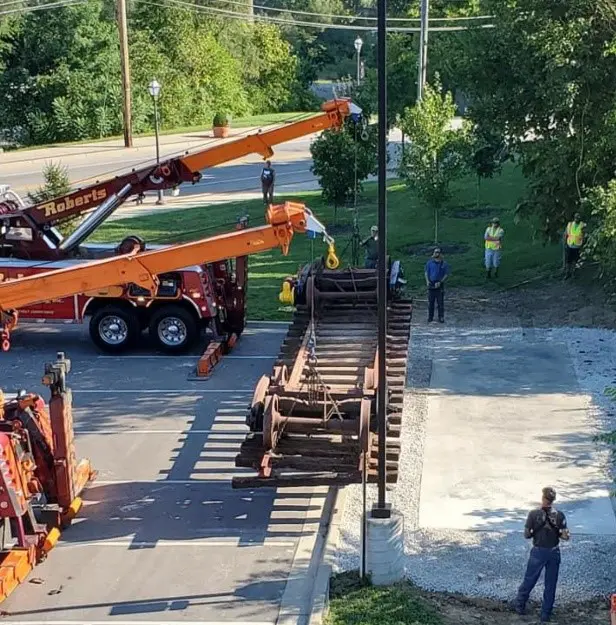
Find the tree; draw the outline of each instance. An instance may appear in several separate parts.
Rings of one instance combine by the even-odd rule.
[[[457,76],[462,87],[472,100],[470,114],[474,122],[486,132],[503,138],[520,163],[529,181],[527,197],[519,206],[519,216],[536,219],[547,238],[559,236],[564,225],[579,208],[587,190],[600,186],[605,187],[613,176],[616,159],[616,47],[614,15],[608,11],[610,2],[591,0],[537,2],[533,0],[486,0],[485,11],[494,15],[494,29],[478,29],[460,42],[461,47],[453,58]]]
[[[12,131],[14,140],[29,143],[38,143],[101,136],[119,128],[109,111],[120,110],[120,101],[114,102],[106,87],[119,79],[119,56],[116,32],[112,23],[101,21],[102,2],[94,0],[85,4],[66,6],[47,11],[31,12],[24,16],[10,39],[10,44],[0,48],[0,64],[6,68],[0,78],[0,112],[4,127]]]
[[[612,282],[612,287],[616,278],[616,179],[612,179],[604,186],[600,186],[589,190],[582,204],[582,209],[585,215],[590,218],[588,234],[583,251],[584,258],[591,259],[599,263],[603,276]]]
[[[387,123],[389,128],[395,126],[404,113],[405,109],[412,106],[416,99],[417,87],[417,60],[418,38],[411,34],[392,33],[388,35],[387,90]],[[378,92],[377,73],[376,69],[368,69],[366,74],[366,78],[359,91],[359,96],[365,105],[369,102],[370,109],[377,112]],[[369,64],[370,68],[376,68],[373,50],[368,50],[366,56],[373,59]]]
[[[437,81],[434,86],[427,84],[421,102],[414,107],[406,109],[400,125],[409,138],[409,144],[403,156],[400,167],[400,175],[434,211],[434,242],[438,244],[438,218],[440,209],[449,196],[450,183],[462,174],[468,157],[468,137],[466,129],[454,130],[452,126],[456,108],[451,93],[444,91]]]
[[[333,204],[336,208],[344,205],[354,197],[356,180],[358,185],[358,191],[361,190],[361,183],[370,175],[376,174],[377,166],[377,137],[376,128],[368,126],[364,131],[355,127],[353,121],[347,121],[341,131],[329,130],[322,133],[311,145],[311,152],[313,160],[311,170],[318,178],[324,200]],[[357,164],[357,173],[354,171]]]
[[[37,204],[67,194],[71,189],[70,181],[67,167],[53,162],[45,163],[43,171],[44,184],[38,188],[35,192],[28,193],[28,197],[31,202]]]
[[[503,163],[512,158],[502,137],[491,135],[483,129],[479,128],[474,128],[470,138],[469,148],[470,154],[470,169],[475,172],[477,179],[477,206],[479,206],[479,198],[481,182],[482,179],[490,179],[501,172]]]

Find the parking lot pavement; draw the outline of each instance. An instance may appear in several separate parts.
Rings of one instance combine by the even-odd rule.
[[[293,564],[300,541],[318,531],[325,494],[308,489],[232,491],[229,478],[247,470],[234,467],[234,458],[246,433],[244,418],[258,376],[269,372],[287,327],[280,324],[253,324],[248,327],[234,351],[218,366],[210,379],[196,381],[189,376],[198,356],[167,357],[148,352],[145,347],[123,357],[103,356],[90,344],[84,327],[23,329],[15,334],[12,351],[2,355],[0,385],[9,393],[21,387],[47,395],[40,383],[44,363],[54,359],[57,351],[64,351],[73,362],[69,382],[74,394],[74,420],[78,455],[91,457],[99,477],[84,493],[84,509],[50,556],[31,576],[43,583],[21,585],[3,605],[3,623],[172,623],[275,624]],[[308,583],[302,593],[293,592],[294,606],[286,602],[286,611],[303,611],[312,589]]]

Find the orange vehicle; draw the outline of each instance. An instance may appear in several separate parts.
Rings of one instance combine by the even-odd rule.
[[[294,232],[309,233],[313,236],[321,235],[328,244],[328,266],[334,268],[338,265],[333,242],[323,225],[304,205],[288,202],[281,205],[272,205],[267,209],[265,225],[251,228],[244,228],[228,233],[192,242],[145,252],[137,243],[130,251],[118,256],[80,263],[73,266],[22,277],[0,283],[0,324],[6,336],[16,326],[20,309],[38,302],[73,296],[81,292],[99,292],[124,284],[134,284],[148,294],[155,292],[161,287],[160,275],[194,263],[210,264],[222,261],[229,256],[244,258],[248,255],[279,247],[286,256]]]
[[[82,507],[81,493],[88,483],[96,476],[89,459],[76,460],[72,422],[71,393],[66,384],[66,377],[70,370],[70,362],[59,352],[56,362],[46,364],[43,384],[50,389],[51,397],[48,407],[39,395],[22,391],[14,398],[8,398],[0,391],[0,516],[3,526],[0,543],[0,601],[4,600],[28,575],[34,566],[42,561],[58,541],[64,528],[68,526]]]
[[[254,153],[269,159],[275,145],[330,128],[340,128],[347,117],[361,114],[347,98],[324,103],[320,114],[267,131],[252,134],[192,153],[164,160],[158,165],[153,165],[79,189],[58,198],[26,207],[14,194],[0,192],[0,283],[45,272],[68,269],[89,260],[120,255],[138,245],[142,251],[147,246],[138,236],[129,236],[117,246],[85,245],[85,240],[123,203],[133,197],[140,198],[146,192],[175,188],[186,182],[195,184],[202,178],[202,170]],[[156,290],[145,290],[134,282],[117,283],[98,291],[82,289],[69,297],[46,298],[42,301],[25,305],[19,310],[22,322],[45,323],[88,323],[92,341],[102,350],[116,354],[130,348],[145,329],[157,348],[172,353],[183,351],[196,341],[202,329],[209,326],[221,337],[240,334],[244,329],[247,280],[246,257],[227,254],[218,262],[180,266],[158,277]],[[85,218],[69,236],[63,237],[58,227],[77,217]],[[0,349],[9,349],[9,336],[6,327],[0,341]]]
[[[0,390],[0,517],[5,523],[0,546],[0,601],[7,597],[27,576],[33,567],[44,559],[60,538],[60,534],[82,507],[80,493],[96,475],[89,460],[76,461],[71,410],[71,393],[66,384],[66,376],[70,370],[70,362],[60,352],[57,362],[46,365],[43,383],[52,390],[48,410],[39,395],[22,392],[14,399],[6,401]],[[107,289],[117,284],[132,283],[151,292],[160,286],[160,275],[186,265],[218,262],[230,255],[240,257],[279,247],[286,256],[294,233],[306,233],[313,236],[321,235],[328,246],[327,266],[334,268],[338,265],[333,240],[327,234],[325,228],[303,204],[287,203],[268,207],[265,225],[236,231],[189,243],[151,251],[141,251],[138,245],[128,252],[115,257],[86,262],[70,267],[0,283],[0,322],[9,330],[17,323],[19,309],[45,298],[58,298],[71,296],[80,291]]]

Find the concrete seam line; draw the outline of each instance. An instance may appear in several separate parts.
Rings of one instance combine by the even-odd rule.
[[[325,543],[323,528],[327,526],[332,509],[333,499],[330,495],[330,488],[325,498],[321,497],[323,487],[317,487],[312,490],[308,506],[309,512],[316,506],[319,510],[319,529],[315,532],[311,522],[313,518],[307,511],[302,530],[302,536],[298,542],[297,547],[281,600],[279,612],[276,625],[308,625],[312,608],[314,587]],[[306,586],[310,587],[306,593]]]
[[[346,490],[334,487],[330,489],[332,493],[331,504],[331,520],[326,532],[323,550],[323,555],[316,578],[309,625],[322,625],[329,608],[329,600],[330,580],[333,570],[333,563],[336,550],[338,546],[340,531],[346,500]]]

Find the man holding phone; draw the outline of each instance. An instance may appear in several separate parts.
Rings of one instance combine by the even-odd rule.
[[[519,589],[515,603],[515,609],[518,614],[524,614],[527,601],[543,570],[545,569],[544,592],[541,613],[541,622],[549,622],[552,614],[561,558],[559,545],[560,539],[569,540],[570,536],[565,515],[551,506],[557,497],[554,488],[547,487],[542,490],[542,504],[540,508],[531,511],[528,515],[524,532],[525,538],[534,540],[530,555],[524,579]]]

